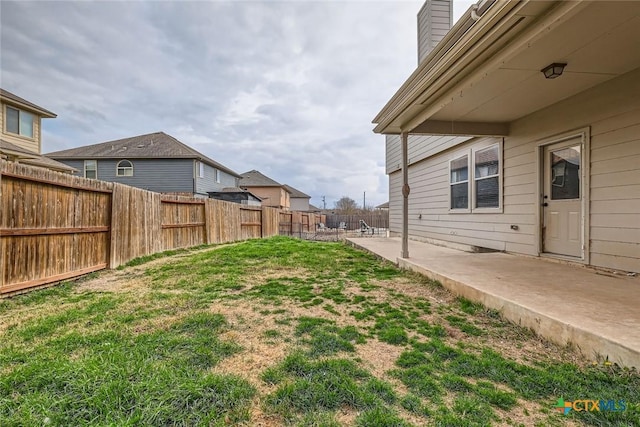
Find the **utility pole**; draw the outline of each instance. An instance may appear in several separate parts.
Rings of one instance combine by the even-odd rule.
[[[323,210],[326,210],[326,200],[324,194],[322,197],[323,206]]]
[[[363,194],[363,210],[366,210],[366,191],[364,191]]]

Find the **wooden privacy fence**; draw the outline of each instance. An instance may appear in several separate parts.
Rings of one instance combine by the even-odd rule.
[[[172,249],[279,235],[283,213],[279,209],[264,207],[251,207],[224,201],[165,195],[119,184],[81,178],[43,169],[0,160],[0,297],[107,268],[114,268],[138,257]],[[306,214],[309,227],[319,221],[319,215]],[[290,218],[301,213],[286,213]]]

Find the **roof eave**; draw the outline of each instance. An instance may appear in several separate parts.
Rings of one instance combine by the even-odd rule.
[[[41,107],[34,108],[34,106],[23,103],[13,99],[2,96],[3,103],[17,107],[22,110],[28,111],[29,112],[34,113],[43,118],[55,118],[58,116],[52,112]]]
[[[374,119],[373,123],[377,125],[374,129],[374,133],[391,134],[397,134],[407,130],[394,123],[425,91],[429,90],[434,92],[441,88],[440,84],[451,83],[438,81],[444,71],[449,70],[457,75],[456,71],[464,69],[466,64],[461,63],[460,59],[467,53],[474,48],[487,32],[500,28],[500,22],[505,16],[532,0],[521,0],[519,1],[499,1],[492,3],[478,20],[473,20],[472,11],[476,9],[473,5],[457,22],[387,103]]]

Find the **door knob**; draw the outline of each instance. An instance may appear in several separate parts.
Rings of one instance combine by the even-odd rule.
[[[547,207],[548,205],[548,203],[546,202],[542,204],[543,207]]]

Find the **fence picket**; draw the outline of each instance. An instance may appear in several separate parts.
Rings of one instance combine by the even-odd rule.
[[[44,169],[0,160],[0,297],[22,292],[101,269],[118,267],[135,258],[170,249],[217,243],[224,243],[291,233],[295,217],[305,230],[314,231],[317,223],[325,220],[323,215],[280,211],[274,208],[255,208],[218,200],[164,195],[120,184],[86,179]]]

